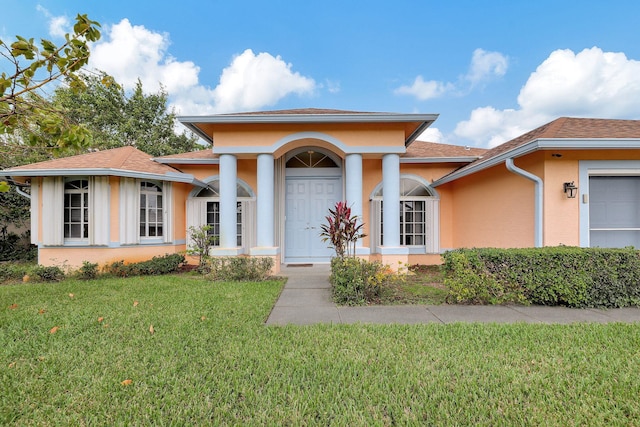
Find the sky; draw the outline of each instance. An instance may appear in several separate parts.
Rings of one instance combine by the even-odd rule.
[[[299,108],[327,108],[353,111],[439,114],[439,118],[419,139],[436,142],[491,148],[561,116],[627,119],[640,119],[640,2],[636,0],[591,1],[555,0],[432,1],[428,0],[364,1],[204,0],[121,0],[99,1],[77,0],[0,0],[5,12],[0,19],[0,39],[9,43],[18,35],[62,43],[79,12],[101,24],[102,39],[92,46],[90,68],[105,71],[130,90],[140,78],[146,91],[153,93],[163,87],[169,96],[170,107],[179,115],[200,115]]]

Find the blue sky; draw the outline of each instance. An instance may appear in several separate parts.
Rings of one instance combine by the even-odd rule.
[[[166,1],[6,0],[4,10],[12,11],[0,20],[0,38],[10,42],[16,34],[61,42],[61,35],[69,31],[76,13],[87,14],[102,25],[102,39],[93,48],[91,66],[108,72],[128,88],[140,77],[146,90],[156,91],[160,82],[169,93],[171,105],[179,114],[192,115],[309,107],[409,113],[437,113],[441,116],[420,139],[489,148],[561,116],[640,119],[640,2],[634,1],[436,1],[278,1]]]

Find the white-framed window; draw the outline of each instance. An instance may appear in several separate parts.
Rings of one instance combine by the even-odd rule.
[[[400,216],[399,220],[400,226],[400,245],[410,247],[410,253],[439,253],[439,200],[435,191],[420,177],[408,175],[402,175],[400,181]],[[383,221],[383,203],[382,182],[374,190],[371,198],[372,214],[371,239],[374,252],[378,246],[384,246]]]
[[[163,190],[160,184],[146,181],[140,182],[140,209],[139,224],[140,236],[142,239],[147,238],[158,238],[163,236],[164,225],[163,196]]]
[[[54,176],[42,178],[42,209],[31,209],[36,218],[32,218],[33,223],[42,223],[42,244],[46,246],[87,245],[104,246],[109,244],[110,220],[109,215],[110,195],[109,176],[69,177]]]
[[[124,177],[120,180],[120,211],[119,215],[120,231],[120,245],[172,243],[173,239],[172,226],[172,182],[150,181]]]
[[[64,204],[63,225],[64,239],[83,241],[87,241],[89,237],[89,181],[86,179],[75,179],[77,180],[67,181],[64,185]]]
[[[220,246],[220,212],[219,179],[215,178],[208,180],[208,187],[196,190],[191,194],[187,204],[187,228],[207,225],[211,226],[209,233],[215,237],[213,246]],[[237,247],[242,248],[245,252],[255,244],[255,197],[247,184],[238,179],[237,189],[236,218],[236,241]]]

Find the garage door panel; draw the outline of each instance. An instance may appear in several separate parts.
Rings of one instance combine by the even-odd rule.
[[[590,247],[618,247],[635,246],[640,247],[640,177],[633,176],[607,177],[595,176],[589,178],[589,186],[590,202],[589,207]]]

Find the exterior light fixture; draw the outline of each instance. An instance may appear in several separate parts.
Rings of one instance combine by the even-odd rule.
[[[576,187],[573,181],[571,182],[565,182],[563,185],[565,195],[566,194],[567,198],[575,198],[577,194],[578,187]]]

